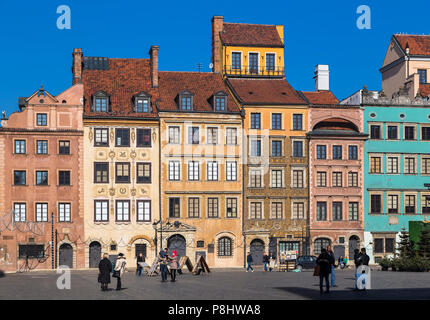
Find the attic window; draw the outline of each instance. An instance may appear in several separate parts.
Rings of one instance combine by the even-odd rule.
[[[192,110],[193,108],[193,95],[189,92],[183,92],[179,94],[179,101],[180,109],[183,110]]]
[[[93,96],[93,104],[92,104],[94,113],[95,112],[108,112],[109,110],[109,96],[107,93],[100,91],[98,92],[96,92]]]
[[[225,111],[227,108],[227,95],[223,92],[219,92],[214,95],[214,103],[215,111]]]
[[[151,105],[150,98],[152,97],[144,92],[143,92],[135,96],[134,97],[134,111],[138,113],[147,113],[151,112]]]

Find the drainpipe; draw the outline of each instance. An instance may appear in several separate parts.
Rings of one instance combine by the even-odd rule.
[[[158,165],[159,171],[159,213],[160,229],[161,233],[160,246],[160,252],[162,249],[162,204],[161,206],[162,200],[162,192],[161,187],[162,189],[161,176],[161,169],[162,171],[161,162],[161,122],[159,118],[159,123],[158,127],[159,131],[158,133],[159,147],[159,167]],[[156,244],[155,255],[156,258],[158,256],[157,247],[158,249],[158,244]],[[157,231],[155,228],[156,236],[156,240],[157,238]]]
[[[307,147],[308,167],[308,213],[306,221],[307,226],[306,227],[305,247],[306,253],[304,254],[310,254],[310,247],[308,249],[308,246],[310,246],[310,218],[311,213],[310,209],[311,195],[310,188],[311,190],[311,179],[310,152],[310,136],[307,136],[308,145]],[[310,115],[310,111],[308,114],[308,119]]]
[[[240,149],[242,153],[242,228],[244,245],[243,264],[245,269],[246,265],[246,237],[244,233],[245,229],[245,174],[246,176],[245,167],[245,161],[247,161],[245,157],[244,150],[245,150],[244,145],[245,147],[245,138],[244,125],[245,111],[243,105],[242,108],[241,112],[242,132],[242,148],[240,148]]]

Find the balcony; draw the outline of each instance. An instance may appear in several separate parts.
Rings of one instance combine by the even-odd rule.
[[[238,68],[227,64],[224,68],[224,75],[232,77],[270,77],[280,78],[284,77],[284,68],[278,67],[279,68],[266,69],[266,66],[254,67],[247,67],[243,66]]]

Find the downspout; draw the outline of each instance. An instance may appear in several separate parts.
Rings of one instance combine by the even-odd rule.
[[[159,167],[158,165],[159,171],[159,212],[160,230],[162,230],[162,192],[161,187],[162,189],[161,172],[162,168],[161,163],[161,120],[159,115],[158,119],[159,123],[158,127],[159,129],[158,135],[159,134],[158,138],[159,142]],[[160,247],[160,252],[162,249],[162,234],[161,232]],[[157,243],[155,253],[155,257],[159,256],[158,255],[157,251],[158,245]],[[155,229],[156,235],[156,239],[158,239],[158,234],[157,229]],[[158,104],[156,101],[156,105],[158,112]]]
[[[246,237],[244,233],[245,229],[245,173],[245,163],[246,159],[244,153],[245,147],[244,149],[245,143],[244,125],[245,111],[243,105],[242,106],[241,112],[242,130],[242,148],[240,148],[242,153],[242,226],[244,249],[243,260],[244,269],[246,266]]]

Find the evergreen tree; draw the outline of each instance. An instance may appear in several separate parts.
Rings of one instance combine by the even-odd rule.
[[[418,255],[426,259],[430,259],[430,232],[429,228],[423,228],[422,232],[421,230],[420,238],[417,244],[418,246]]]
[[[404,228],[399,236],[400,240],[397,250],[400,258],[412,258],[415,256],[415,252],[413,248],[413,244],[410,240],[408,232],[406,232]]]

